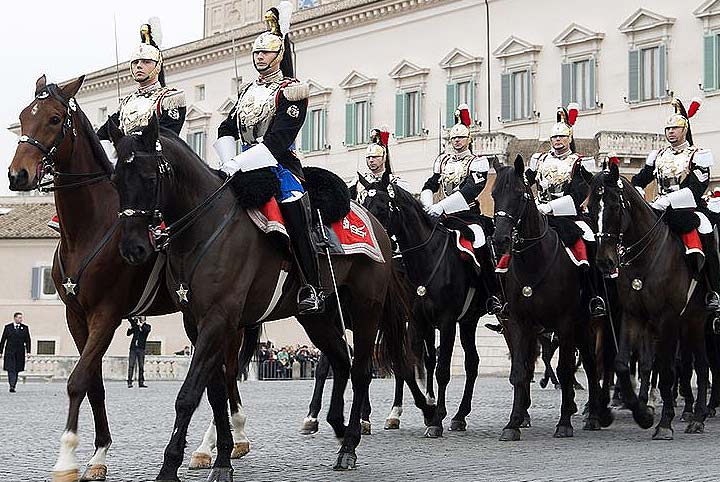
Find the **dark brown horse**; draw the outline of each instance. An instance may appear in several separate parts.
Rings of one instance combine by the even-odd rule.
[[[686,262],[683,244],[628,181],[620,176],[617,164],[612,163],[608,169],[596,175],[592,182],[589,209],[599,229],[598,238],[597,265],[605,274],[619,270],[618,293],[623,313],[620,337],[620,346],[615,366],[625,404],[632,410],[635,421],[643,428],[650,428],[654,421],[653,413],[639,401],[631,386],[628,362],[632,348],[641,336],[651,336],[652,347],[659,376],[659,387],[663,403],[662,415],[653,435],[653,440],[668,440],[673,438],[674,399],[672,388],[675,378],[675,360],[679,343],[691,351],[698,382],[698,396],[693,420],[687,425],[686,433],[703,432],[707,408],[708,368],[705,345],[704,283],[697,283],[697,276]]]
[[[112,443],[105,406],[105,394],[102,375],[102,359],[122,318],[142,307],[147,315],[171,313],[177,311],[165,288],[161,271],[157,282],[159,289],[152,303],[142,294],[154,268],[153,263],[141,266],[128,266],[118,254],[120,235],[117,225],[119,202],[116,189],[110,182],[112,168],[89,121],[73,99],[83,82],[84,76],[62,87],[47,83],[44,75],[37,80],[35,98],[20,114],[22,136],[9,169],[10,188],[18,192],[37,188],[45,172],[54,173],[55,203],[59,213],[61,238],[54,260],[53,277],[58,292],[66,307],[66,319],[80,356],[67,383],[69,410],[58,459],[53,471],[55,481],[74,481],[80,477],[75,451],[79,442],[78,419],[81,403],[87,394],[92,408],[95,426],[95,452],[82,476],[82,480],[105,480],[107,451]],[[233,409],[235,419],[244,422],[244,414]],[[189,337],[193,339],[195,329],[186,323]],[[137,306],[142,297],[147,301],[144,307]]]
[[[592,348],[589,315],[581,287],[581,273],[565,253],[557,233],[549,227],[547,219],[537,209],[531,189],[524,179],[524,163],[519,155],[513,167],[507,167],[495,162],[493,166],[498,175],[492,192],[494,203],[496,228],[494,238],[500,252],[509,252],[512,256],[506,276],[506,290],[509,306],[509,318],[506,325],[506,335],[512,359],[510,381],[514,389],[514,400],[510,419],[503,431],[500,440],[513,441],[520,439],[520,429],[530,405],[530,382],[537,353],[537,334],[539,329],[556,332],[559,340],[560,358],[557,372],[562,390],[561,414],[554,437],[573,437],[571,417],[577,410],[574,398],[573,376],[575,369],[575,346],[579,349],[588,379],[588,412],[584,429],[597,430],[612,424],[612,415],[608,408],[600,402],[600,390],[594,352]]]
[[[109,129],[119,154],[115,176],[123,211],[121,252],[128,262],[143,265],[154,252],[148,234],[149,220],[162,218],[170,227],[167,273],[168,289],[178,295],[176,300],[184,314],[197,320],[198,334],[195,351],[187,377],[177,397],[175,423],[158,479],[177,481],[177,470],[182,461],[188,424],[206,386],[214,382],[214,373],[221,368],[223,348],[236,337],[239,328],[255,326],[262,321],[286,318],[297,314],[298,275],[284,247],[273,242],[254,225],[245,209],[239,209],[233,193],[220,190],[221,180],[177,136],[165,131],[159,136],[156,120],[137,135],[124,136],[115,128]],[[367,399],[370,380],[370,365],[379,331],[381,360],[392,360],[392,367],[408,373],[404,339],[407,313],[390,260],[392,256],[390,242],[378,221],[369,217],[385,262],[379,263],[365,256],[334,256],[333,261],[340,299],[354,336],[354,359],[349,361],[334,297],[327,301],[325,314],[296,316],[313,342],[330,360],[334,373],[333,396],[327,420],[343,440],[334,469],[339,470],[354,468],[356,460],[355,449],[360,439],[360,416],[362,405]],[[217,415],[218,453],[213,480],[228,480],[232,471],[229,460],[228,426]],[[343,393],[349,377],[352,377],[354,395],[348,427],[344,427]],[[329,266],[324,259],[321,265],[323,286],[332,287]],[[173,228],[181,218],[182,232]],[[203,211],[193,211],[202,204]]]

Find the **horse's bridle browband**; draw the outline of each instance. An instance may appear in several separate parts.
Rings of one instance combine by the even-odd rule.
[[[73,114],[78,109],[74,97],[66,101],[60,93],[57,84],[49,84],[37,92],[34,99],[41,100],[52,98],[61,103],[65,108],[65,119],[60,130],[49,148],[32,136],[24,134],[18,138],[18,144],[26,143],[43,152],[43,157],[40,162],[40,169],[38,175],[37,189],[43,191],[51,191],[82,186],[94,183],[110,177],[103,171],[88,173],[67,173],[56,171],[55,166],[56,161],[55,156],[58,149],[65,139],[68,132],[72,132],[71,142],[72,142],[71,155],[74,148],[74,143],[77,133],[73,123]],[[60,185],[55,185],[54,180],[42,182],[40,181],[47,174],[59,177],[86,177],[87,179]]]
[[[498,211],[494,213],[494,218],[505,218],[510,220],[513,224],[511,243],[511,252],[517,254],[521,253],[531,248],[545,237],[549,230],[549,223],[546,216],[542,216],[544,223],[544,229],[538,237],[524,238],[520,236],[520,226],[527,210],[529,204],[532,200],[531,194],[527,190],[523,195],[523,205],[520,214],[517,218],[514,216],[504,211]]]

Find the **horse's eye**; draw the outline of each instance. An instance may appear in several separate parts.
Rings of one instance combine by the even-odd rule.
[[[52,125],[56,125],[60,123],[61,121],[61,120],[60,116],[56,115],[54,115],[50,118],[50,122]]]

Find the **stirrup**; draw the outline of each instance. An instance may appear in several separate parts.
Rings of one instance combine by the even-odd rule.
[[[491,330],[499,334],[503,334],[504,329],[502,324],[498,324],[486,323],[484,326],[490,330]]]
[[[324,297],[322,291],[318,292],[314,286],[308,284],[301,287],[298,291],[297,296],[298,310],[299,314],[313,314],[322,313],[324,310]]]
[[[486,308],[487,313],[491,315],[497,315],[502,312],[504,307],[498,296],[492,295],[487,299]]]
[[[601,296],[595,296],[590,299],[589,306],[591,317],[598,317],[605,316],[607,312],[606,311],[606,307],[605,302]]]
[[[716,315],[713,319],[711,326],[712,326],[713,333],[716,335],[720,335],[720,316]]]
[[[709,291],[706,295],[705,300],[706,306],[706,310],[712,312],[716,312],[720,311],[720,297],[717,292],[713,291]]]

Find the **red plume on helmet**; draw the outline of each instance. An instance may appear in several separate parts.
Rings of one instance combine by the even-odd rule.
[[[691,101],[691,102],[687,110],[687,115],[688,119],[692,117],[697,113],[701,106],[701,102],[700,98],[696,97],[694,97]]]
[[[579,112],[579,104],[573,102],[568,105],[567,110],[567,122],[570,126],[574,126],[578,116]]]
[[[379,136],[380,142],[383,146],[387,147],[389,142],[390,136],[390,131],[389,127],[390,126],[384,125],[379,128]]]
[[[617,166],[619,166],[619,158],[618,158],[616,153],[612,152],[610,152],[609,154],[608,152],[607,159],[609,164],[614,164]]]
[[[470,107],[466,104],[462,104],[457,107],[455,113],[455,117],[456,123],[461,123],[469,128],[471,125],[472,121],[470,113]]]

